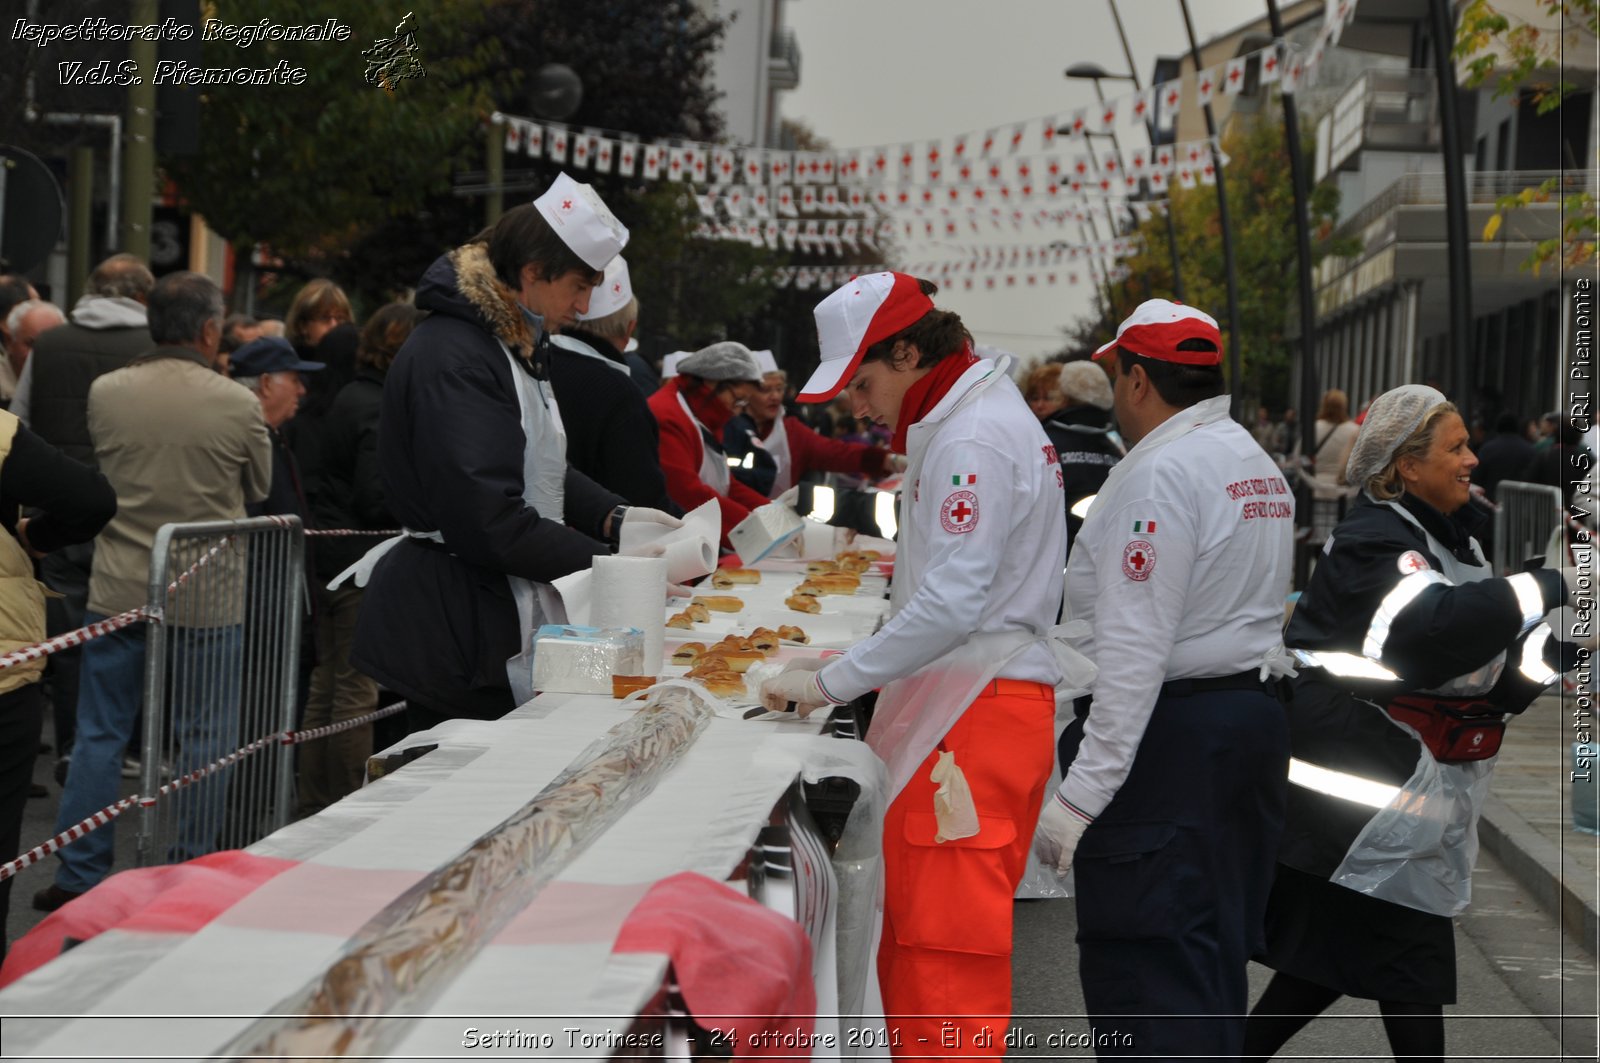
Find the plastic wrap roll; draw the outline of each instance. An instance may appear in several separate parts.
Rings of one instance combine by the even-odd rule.
[[[567,770],[504,822],[472,843],[462,854],[408,889],[357,931],[339,957],[318,977],[283,1001],[226,1046],[217,1058],[243,1060],[386,1055],[404,1036],[410,1023],[387,1014],[422,1015],[451,979],[552,880],[597,837],[656,786],[714,715],[706,699],[682,687],[654,693],[640,710],[578,756]]]
[[[637,628],[644,635],[644,653],[642,669],[627,674],[658,675],[662,667],[668,559],[664,558],[641,558],[620,556],[597,557],[593,566],[589,623],[599,628]]]

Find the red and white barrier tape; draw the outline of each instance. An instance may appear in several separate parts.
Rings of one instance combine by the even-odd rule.
[[[160,614],[152,611],[147,606],[137,608],[0,656],[0,671],[68,649],[79,646],[91,639],[105,635],[140,621],[160,619]],[[167,594],[172,594],[200,569],[224,551],[233,541],[236,536],[229,535],[210,549],[183,573],[168,585]],[[397,532],[373,532],[345,529],[334,529],[317,532],[309,531],[305,534],[337,535],[344,536],[401,534]],[[286,520],[279,518],[280,522],[287,524]]]
[[[381,530],[346,529],[306,529],[304,534],[309,537],[319,537],[338,536],[342,537],[361,536],[372,536],[391,537],[403,534],[403,529]]]
[[[340,723],[304,731],[281,731],[258,739],[211,763],[165,783],[151,796],[131,795],[90,816],[38,846],[0,866],[0,881],[4,881],[94,830],[105,825],[130,808],[153,806],[162,798],[191,785],[272,745],[295,745],[361,726],[403,711],[407,703],[403,701]]]
[[[134,609],[50,638],[42,642],[13,651],[0,657],[0,670],[84,644],[91,639],[105,635],[149,618],[146,606]]]

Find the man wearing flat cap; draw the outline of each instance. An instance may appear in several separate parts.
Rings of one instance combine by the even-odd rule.
[[[634,507],[567,465],[564,429],[548,380],[548,334],[573,324],[629,234],[592,189],[562,174],[537,201],[513,208],[473,241],[437,259],[420,280],[414,303],[430,313],[403,343],[385,381],[378,458],[389,508],[406,529],[345,572],[367,588],[353,641],[351,664],[407,698],[419,723],[454,717],[496,719],[531,697],[530,638],[540,623],[566,620],[551,583],[612,552],[624,522],[681,523],[659,510]]]
[[[1240,1053],[1247,1000],[1247,961],[1264,941],[1264,918],[1286,798],[1289,733],[1273,680],[1290,671],[1281,643],[1282,608],[1291,579],[1292,496],[1278,469],[1244,427],[1230,419],[1221,366],[1223,341],[1214,318],[1188,306],[1157,298],[1143,303],[1096,355],[1111,368],[1116,418],[1132,449],[1111,471],[1089,511],[1067,562],[1067,593],[1071,616],[1093,628],[1084,650],[1098,666],[1098,677],[1059,742],[1063,781],[1041,815],[1035,843],[1045,863],[1075,871],[1080,973],[1087,1010],[1097,1030],[1125,1034],[1128,1051],[1151,1057],[1187,1055],[1234,1059]]]
[[[290,343],[282,337],[260,337],[236,349],[230,358],[230,374],[234,380],[252,391],[260,401],[273,446],[272,476],[267,499],[247,505],[249,515],[289,514],[298,515],[306,526],[310,526],[307,502],[299,467],[290,448],[280,433],[282,426],[295,416],[307,389],[300,374],[322,370],[325,363],[303,360]]]

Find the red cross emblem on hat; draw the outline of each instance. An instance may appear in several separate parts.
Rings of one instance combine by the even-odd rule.
[[[570,211],[574,209],[574,202],[570,199],[564,199],[561,208],[564,211]]]
[[[612,290],[614,294],[620,294],[621,290],[621,286],[620,282],[615,282],[612,286]]]

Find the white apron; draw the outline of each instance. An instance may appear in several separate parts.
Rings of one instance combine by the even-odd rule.
[[[543,517],[560,523],[564,522],[564,494],[566,471],[566,439],[557,404],[544,382],[530,377],[502,341],[500,345],[507,359],[519,405],[525,441],[523,460],[523,499]],[[517,706],[534,697],[531,681],[531,636],[545,622],[564,623],[566,618],[559,594],[549,585],[506,574],[518,612],[520,653],[507,660],[508,680]],[[328,584],[332,591],[352,577],[357,587],[364,587],[380,558],[408,536],[444,544],[441,532],[408,530],[378,544]]]
[[[890,803],[894,800],[965,710],[1019,653],[1038,642],[1045,642],[1053,652],[1064,677],[1056,690],[1057,707],[1089,691],[1096,673],[1095,665],[1066,642],[1088,632],[1086,623],[1056,625],[1043,637],[1027,631],[972,634],[950,653],[910,675],[888,683],[881,689],[867,743],[887,764]],[[908,467],[902,482],[916,484],[929,443],[946,421],[931,424],[919,423],[908,429]],[[1005,374],[1010,359],[1002,359],[995,372],[970,390],[954,408],[959,410]],[[896,579],[891,586],[891,615],[899,611],[915,590],[907,579]],[[916,523],[908,516],[900,525],[908,530]]]
[[[775,462],[776,469],[773,485],[768,496],[775,499],[795,484],[792,455],[784,418],[781,411],[770,433],[759,442]]]
[[[1378,811],[1366,824],[1331,877],[1331,881],[1377,898],[1438,915],[1455,916],[1470,903],[1471,874],[1478,848],[1477,826],[1497,758],[1441,765],[1421,742],[1416,769],[1387,807]],[[1388,506],[1423,533],[1431,553],[1439,560],[1442,575],[1457,586],[1493,576],[1488,563],[1473,566],[1462,563],[1398,503],[1390,502]],[[1507,662],[1504,650],[1478,669],[1452,679],[1428,692],[1441,697],[1466,697],[1485,694],[1495,686]],[[1483,561],[1478,544],[1472,539],[1472,552]]]
[[[676,395],[679,405],[699,432],[702,449],[702,460],[699,472],[701,481],[720,495],[727,495],[730,487],[730,472],[725,455],[711,448],[705,441],[705,436],[712,433],[696,418],[688,405],[681,392]]]
[[[575,354],[600,362],[624,375],[629,376],[631,381],[631,374],[628,366],[606,357],[587,344],[569,336],[559,334],[551,337],[552,345]]]

